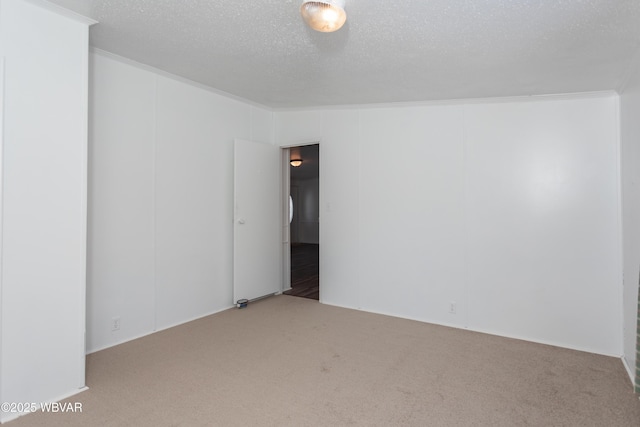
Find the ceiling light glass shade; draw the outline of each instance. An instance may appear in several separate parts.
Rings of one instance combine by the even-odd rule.
[[[346,13],[344,9],[345,4],[345,0],[326,0],[316,1],[304,0],[300,9],[301,14],[305,22],[314,30],[322,32],[331,32],[339,30],[343,26],[346,21]]]
[[[300,159],[291,159],[290,162],[291,166],[296,167],[297,167],[301,166],[302,162],[302,160]]]

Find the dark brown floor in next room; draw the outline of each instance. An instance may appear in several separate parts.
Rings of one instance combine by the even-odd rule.
[[[283,293],[290,295],[319,300],[319,244],[291,244],[291,283],[292,289]]]

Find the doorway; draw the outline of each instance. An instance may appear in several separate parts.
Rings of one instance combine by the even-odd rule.
[[[319,214],[320,210],[319,195],[319,144],[289,147],[289,193],[292,204],[292,216],[290,216],[289,239],[290,268],[289,269],[291,289],[285,291],[284,294],[319,300],[320,285],[319,276]]]

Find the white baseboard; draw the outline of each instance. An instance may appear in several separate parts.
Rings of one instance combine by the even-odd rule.
[[[235,303],[234,305],[229,306],[200,315],[181,321],[174,323],[166,325],[158,329],[155,329],[144,333],[129,337],[112,343],[87,350],[86,355],[90,354],[131,341],[171,328],[218,313],[235,307]]]
[[[628,374],[631,381],[632,387],[635,391],[635,380],[634,369],[633,369],[629,366],[627,361],[625,357],[623,355],[621,358],[624,367]]]

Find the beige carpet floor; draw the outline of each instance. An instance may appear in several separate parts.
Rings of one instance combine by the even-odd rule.
[[[90,389],[67,400],[82,403],[83,413],[33,413],[6,424],[11,427],[28,426],[344,426],[640,426],[640,403],[619,359],[323,305],[311,300],[283,295],[250,304],[246,309],[233,309],[89,355],[87,359],[87,384]]]

